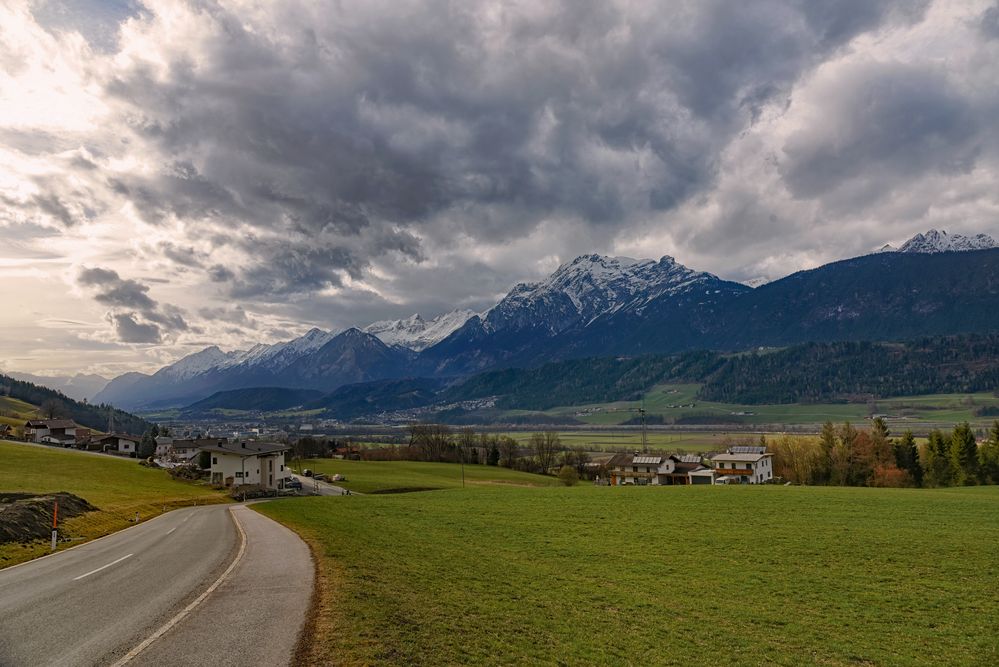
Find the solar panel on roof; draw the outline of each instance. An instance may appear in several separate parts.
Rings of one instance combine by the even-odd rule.
[[[643,456],[633,457],[633,464],[659,464],[661,460],[661,457]]]
[[[735,454],[759,454],[766,453],[766,447],[756,446],[734,446],[729,448],[730,453]]]

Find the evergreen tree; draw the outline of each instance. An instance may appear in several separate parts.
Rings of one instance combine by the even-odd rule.
[[[898,468],[907,472],[916,488],[923,486],[923,468],[920,462],[919,453],[914,436],[911,431],[906,431],[899,442],[894,443],[894,451],[896,463]]]
[[[928,443],[925,449],[925,479],[929,486],[937,487],[948,486],[952,485],[952,471],[949,456],[949,438],[945,437],[943,433],[938,430],[934,430],[930,434]]]
[[[889,431],[884,421],[880,416],[873,420],[870,436],[873,449],[873,454],[876,464],[882,465],[886,465],[891,463],[894,457],[894,453]]]
[[[817,462],[814,468],[813,478],[814,482],[819,484],[829,483],[831,478],[831,466],[834,449],[837,443],[836,428],[830,420],[823,425],[820,437],[820,450]]]
[[[979,482],[979,459],[976,438],[969,424],[966,422],[957,426],[951,435],[950,452],[950,461],[953,472],[953,483],[960,485],[973,485]]]
[[[990,430],[989,437],[979,451],[980,471],[983,482],[995,484],[999,484],[999,420],[996,420]]]

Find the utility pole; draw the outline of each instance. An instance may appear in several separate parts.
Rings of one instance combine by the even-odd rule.
[[[643,453],[648,453],[647,433],[646,410],[644,406],[644,397],[642,400],[642,405],[639,411],[641,416],[642,426],[642,443]]]

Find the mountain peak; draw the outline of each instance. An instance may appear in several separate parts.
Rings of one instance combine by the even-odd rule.
[[[428,320],[424,319],[418,312],[409,317],[399,320],[388,320],[375,322],[362,329],[365,333],[373,335],[387,345],[408,348],[416,351],[420,351],[442,340],[463,325],[477,313],[464,309],[457,309]]]
[[[904,253],[932,253],[966,251],[987,249],[999,247],[998,243],[990,236],[982,233],[972,236],[966,236],[959,234],[949,234],[944,230],[929,229],[925,234],[917,234],[903,244],[897,251]],[[881,251],[889,251],[887,246]]]

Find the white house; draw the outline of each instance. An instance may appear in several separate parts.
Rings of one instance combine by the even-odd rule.
[[[70,419],[49,419],[47,420],[30,420],[26,422],[23,429],[25,440],[32,442],[46,442],[54,444],[75,444],[76,424]]]
[[[117,452],[124,455],[135,456],[138,450],[138,446],[141,441],[141,436],[137,436],[123,433],[114,433],[99,439],[101,447],[101,451],[108,452]]]
[[[749,446],[738,446],[729,448],[725,453],[715,455],[711,460],[714,467],[715,483],[722,484],[759,484],[769,482],[773,477],[773,454],[766,452],[765,447]]]
[[[269,443],[249,441],[231,442],[217,442],[200,446],[198,450],[209,452],[211,456],[211,483],[228,486],[259,485],[274,489],[284,488],[285,481],[290,475],[285,466],[285,453],[291,447],[278,443]]]

